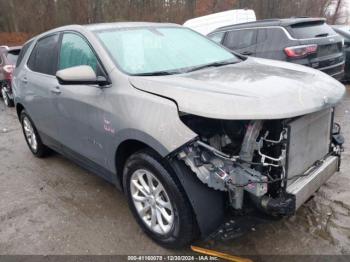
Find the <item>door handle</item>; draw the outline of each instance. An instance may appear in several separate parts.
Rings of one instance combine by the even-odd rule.
[[[59,86],[54,87],[56,88],[51,89],[51,92],[58,95],[59,94],[61,94],[61,91]]]
[[[240,54],[244,55],[249,56],[253,54],[254,53],[250,51],[246,51]]]
[[[27,84],[28,82],[28,81],[27,77],[23,77],[22,79],[23,83]]]

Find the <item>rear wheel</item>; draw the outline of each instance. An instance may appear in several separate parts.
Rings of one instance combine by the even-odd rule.
[[[47,147],[43,144],[35,127],[33,122],[24,109],[21,113],[20,117],[22,126],[23,133],[28,146],[31,151],[36,157],[41,158],[47,156],[50,151],[48,147]]]
[[[10,99],[10,98],[6,91],[5,86],[2,86],[1,88],[1,92],[4,102],[7,107],[13,107],[14,105],[14,103],[12,99]]]
[[[190,205],[184,192],[178,181],[174,178],[166,167],[162,163],[160,157],[151,150],[143,150],[132,155],[127,161],[124,171],[124,187],[131,210],[138,223],[148,236],[161,245],[168,248],[180,248],[192,242],[195,237],[196,222]]]

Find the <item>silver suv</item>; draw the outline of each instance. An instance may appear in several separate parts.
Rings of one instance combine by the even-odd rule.
[[[35,37],[25,45],[23,53],[14,74],[13,86],[17,111],[29,149],[36,157],[45,157],[51,149],[65,155],[82,166],[106,179],[125,192],[133,214],[144,231],[159,244],[170,248],[181,247],[200,237],[204,237],[217,232],[226,234],[227,224],[225,219],[244,217],[256,211],[278,217],[291,215],[324,183],[339,169],[343,141],[339,126],[333,122],[334,106],[344,97],[345,87],[324,73],[298,65],[256,58],[248,58],[231,52],[212,41],[186,28],[172,24],[134,23],[115,23],[80,26],[69,26],[56,29]]]

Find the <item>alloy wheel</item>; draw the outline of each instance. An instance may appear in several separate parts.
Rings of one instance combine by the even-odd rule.
[[[38,147],[37,137],[36,135],[33,127],[30,120],[26,117],[24,117],[23,120],[23,127],[26,138],[27,141],[29,145],[33,151],[37,151]]]
[[[155,233],[163,235],[169,233],[172,228],[174,221],[174,211],[168,195],[163,185],[149,170],[139,169],[132,174],[130,182],[130,190],[133,202],[138,214],[146,225]]]
[[[8,106],[9,104],[9,99],[6,92],[4,87],[2,87],[1,90],[2,95],[5,105]]]

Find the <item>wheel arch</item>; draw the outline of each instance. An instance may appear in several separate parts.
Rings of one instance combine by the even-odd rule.
[[[123,170],[126,162],[129,157],[133,154],[143,149],[149,148],[154,149],[148,145],[147,144],[136,139],[127,139],[120,143],[117,148],[115,154],[115,164],[117,179],[118,183],[117,186],[124,191],[123,186]]]
[[[120,188],[124,191],[123,186],[123,169],[128,158],[133,154],[144,149],[150,149],[156,153],[160,158],[164,160],[163,163],[167,168],[171,175],[175,177],[180,183],[193,210],[199,231],[202,237],[205,237],[209,235],[214,231],[223,223],[225,210],[225,198],[223,193],[212,189],[208,187],[198,180],[198,177],[189,170],[187,166],[175,157],[168,157],[172,154],[163,155],[152,146],[146,143],[136,139],[128,139],[120,143],[116,151],[115,159],[118,179]],[[212,212],[208,216],[208,208],[209,206]]]

